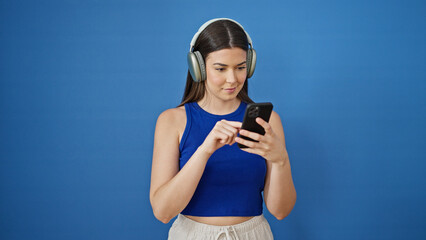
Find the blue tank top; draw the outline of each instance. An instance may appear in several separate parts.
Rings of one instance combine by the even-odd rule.
[[[207,163],[203,174],[192,198],[187,206],[181,213],[185,215],[200,216],[257,216],[262,214],[263,206],[263,199],[262,194],[266,172],[266,163],[263,157],[240,150],[236,143],[231,146],[226,145],[214,152],[209,159]],[[245,109],[247,104],[242,102],[235,112],[225,115],[216,115],[209,113],[204,110],[195,102],[184,104],[186,110],[187,122],[179,147],[180,153],[180,170],[184,166],[204,140],[217,122],[223,119],[233,121],[242,121]]]

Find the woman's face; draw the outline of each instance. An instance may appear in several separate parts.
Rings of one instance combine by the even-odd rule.
[[[206,86],[206,91],[209,96],[215,98],[213,99],[224,101],[235,100],[237,95],[243,87],[247,75],[246,62],[246,51],[240,48],[232,48],[224,49],[212,52],[206,56],[206,71],[207,75]]]

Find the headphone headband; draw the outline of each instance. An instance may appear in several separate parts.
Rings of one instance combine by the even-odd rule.
[[[190,44],[190,48],[189,51],[192,52],[193,48],[198,37],[204,29],[212,23],[217,21],[224,20],[228,20],[235,23],[239,26],[241,27],[241,28],[245,33],[249,44],[251,49],[253,49],[253,46],[252,41],[249,35],[245,30],[241,24],[234,20],[229,18],[214,18],[216,19],[212,19],[203,24],[195,34],[192,39]]]

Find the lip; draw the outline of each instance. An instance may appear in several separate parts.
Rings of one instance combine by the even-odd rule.
[[[225,91],[229,93],[231,93],[235,92],[236,88],[236,87],[232,88],[224,88],[224,92]]]

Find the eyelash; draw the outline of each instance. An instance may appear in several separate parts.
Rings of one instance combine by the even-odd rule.
[[[225,70],[225,68],[216,68],[216,70],[220,72]],[[246,68],[245,66],[243,67],[238,67],[238,70],[242,70]]]

